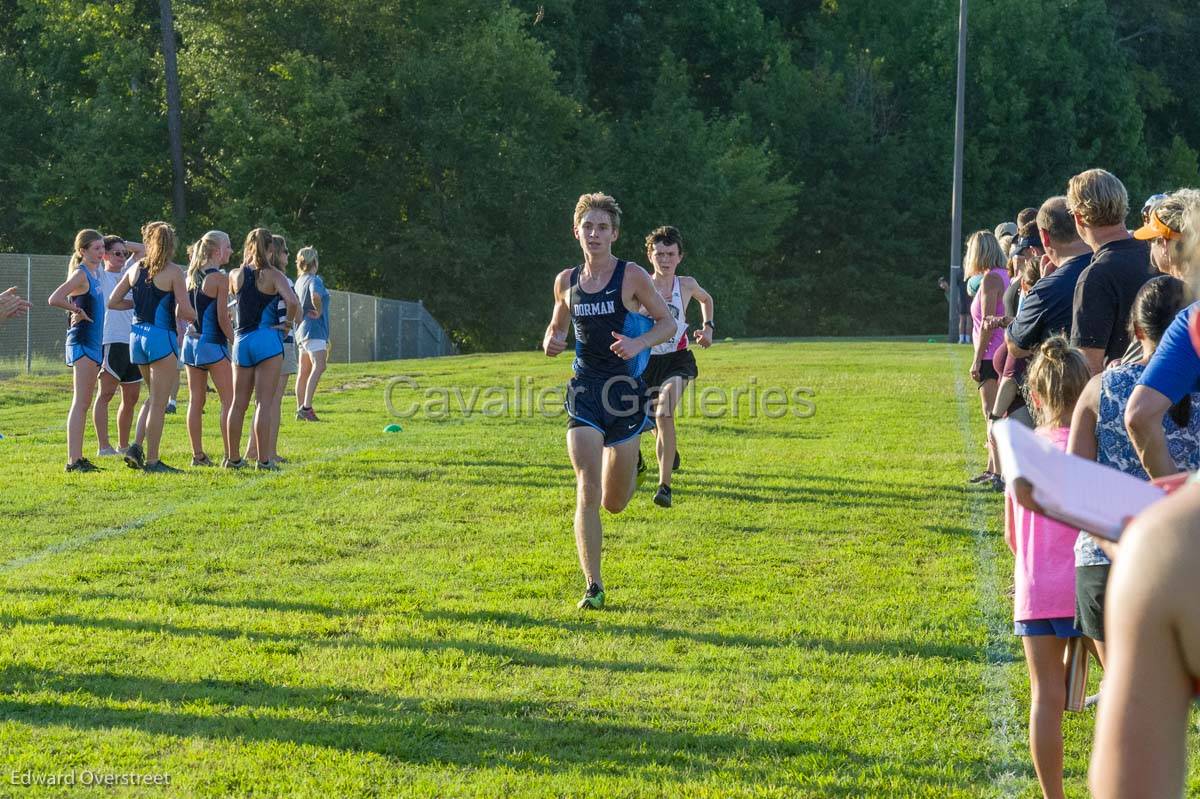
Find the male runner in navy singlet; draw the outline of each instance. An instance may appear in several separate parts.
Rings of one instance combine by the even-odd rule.
[[[654,424],[647,412],[648,396],[640,376],[649,358],[649,348],[670,338],[676,331],[675,322],[647,272],[638,265],[616,259],[610,251],[619,234],[620,208],[612,197],[597,193],[581,195],[574,211],[573,232],[583,250],[584,264],[558,274],[554,288],[554,309],[542,346],[550,358],[565,351],[568,324],[573,324],[576,339],[574,375],[568,387],[568,451],[578,480],[574,528],[577,551],[588,589],[578,607],[598,609],[604,606],[604,592],[600,569],[602,537],[600,506],[612,513],[623,511],[635,491],[639,435]],[[637,313],[643,306],[648,316]]]

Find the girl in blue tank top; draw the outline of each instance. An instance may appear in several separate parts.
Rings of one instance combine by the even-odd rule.
[[[233,456],[224,463],[228,468],[240,468],[245,465],[240,453],[241,436],[245,415],[253,394],[260,411],[255,414],[253,431],[257,452],[257,469],[277,470],[274,430],[278,430],[273,418],[278,412],[278,400],[272,406],[282,364],[283,347],[275,304],[282,297],[289,317],[294,318],[298,307],[295,295],[280,272],[272,268],[272,233],[264,228],[256,228],[246,236],[243,253],[243,265],[229,273],[229,290],[237,302],[237,318],[233,351],[234,372],[233,376],[234,396],[228,424],[228,440]]]
[[[219,426],[222,437],[223,458],[228,459],[235,455],[227,439],[229,414],[233,396],[233,376],[228,343],[234,334],[228,308],[228,279],[221,267],[227,263],[232,252],[230,240],[227,234],[214,230],[207,233],[193,245],[187,276],[189,296],[196,310],[197,320],[188,330],[183,342],[182,359],[186,366],[189,396],[187,423],[193,466],[206,467],[215,465],[203,447],[203,416],[210,376],[218,395],[220,407]]]
[[[102,338],[107,298],[103,296],[98,275],[104,253],[103,236],[95,230],[85,229],[77,233],[66,280],[49,297],[48,304],[66,311],[71,314],[66,339],[66,363],[73,369],[73,397],[67,419],[68,472],[89,472],[99,469],[82,456],[84,429],[87,415],[103,358]]]
[[[270,434],[273,440],[277,441],[281,415],[281,403],[285,393],[288,376],[297,372],[296,345],[289,310],[281,292],[274,303],[275,317],[274,330],[279,334],[282,344],[282,357],[280,372],[274,391],[274,402],[271,411],[274,427]],[[276,280],[282,279],[288,289],[294,290],[293,285],[285,273],[289,252],[286,238],[273,234],[270,264],[275,273]],[[257,441],[253,435],[248,437],[245,451],[247,460],[258,462]],[[272,461],[277,464],[285,462],[277,450]],[[256,407],[256,413],[262,413],[261,407]]]
[[[158,456],[166,406],[178,378],[176,318],[195,322],[196,316],[187,294],[185,273],[181,267],[171,262],[176,248],[175,230],[165,222],[151,222],[142,229],[146,256],[125,272],[109,299],[108,308],[116,310],[134,309],[134,317],[130,337],[130,360],[138,366],[149,389],[149,396],[140,413],[137,426],[138,436],[125,453],[125,463],[132,468],[159,473],[180,471],[161,462]],[[127,299],[131,291],[134,298]]]

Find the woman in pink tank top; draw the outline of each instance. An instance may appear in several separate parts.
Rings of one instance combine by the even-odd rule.
[[[983,277],[971,306],[974,352],[970,374],[978,386],[983,416],[990,422],[990,410],[994,405],[999,377],[992,363],[992,357],[998,349],[1004,345],[1004,329],[985,323],[985,317],[1004,317],[1003,295],[1011,280],[1005,267],[1007,259],[999,242],[991,232],[982,230],[972,234],[968,240],[966,256],[964,260],[964,280],[978,275]],[[995,490],[1004,490],[989,431],[987,442],[988,461],[985,473],[972,478],[971,482],[989,484]]]

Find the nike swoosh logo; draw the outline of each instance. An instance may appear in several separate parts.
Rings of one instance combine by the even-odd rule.
[[[609,290],[605,292],[606,295],[610,295],[614,293],[615,293],[615,289],[613,290]]]

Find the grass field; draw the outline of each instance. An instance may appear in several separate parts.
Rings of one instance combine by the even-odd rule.
[[[408,374],[423,386],[472,387],[563,384],[571,362],[530,353],[332,367],[316,404],[322,424],[284,421],[280,451],[293,461],[278,475],[195,470],[176,476],[143,475],[106,460],[103,474],[66,476],[63,422],[69,401],[68,375],[0,380],[0,728],[0,795],[281,796],[779,796],[1033,796],[1038,794],[1025,747],[1026,675],[1011,629],[1011,560],[999,534],[999,497],[964,485],[981,463],[979,412],[966,379],[966,348],[902,341],[723,343],[700,355],[700,386],[811,388],[815,415],[772,419],[748,413],[680,420],[683,464],[669,512],[650,503],[655,481],[647,480],[624,515],[604,517],[608,610],[585,615],[573,607],[583,590],[572,539],[573,478],[565,455],[563,419],[513,415],[407,419],[402,434],[385,435],[387,379]],[[1093,714],[1067,717],[1068,793],[1083,796]],[[90,775],[165,774],[170,787],[82,788]],[[182,466],[188,458],[183,414],[168,418],[163,459]],[[22,787],[24,782],[72,776],[76,787]],[[220,453],[214,414],[208,414],[209,452]]]

